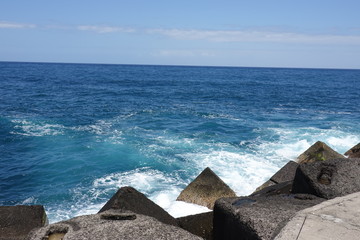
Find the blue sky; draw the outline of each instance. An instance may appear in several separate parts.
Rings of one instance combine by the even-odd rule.
[[[217,1],[191,0],[176,1],[166,0],[133,0],[129,1],[113,0],[64,0],[60,1],[38,0],[3,0],[0,4],[0,61],[72,62],[77,63],[151,64],[270,67],[350,68],[360,69],[360,1],[356,0],[305,0],[301,1],[269,0],[237,1],[227,0]]]

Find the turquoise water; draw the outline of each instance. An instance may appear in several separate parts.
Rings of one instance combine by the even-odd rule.
[[[57,221],[78,215],[97,212],[119,187],[129,185],[134,187],[176,216],[201,209],[182,205],[175,200],[180,191],[206,167],[208,166],[240,195],[249,194],[288,161],[293,159],[318,140],[323,141],[342,154],[360,141],[359,118],[360,70],[200,67],[164,66],[25,63],[11,63],[1,62],[0,70],[0,205],[33,204],[44,204],[51,222]]]

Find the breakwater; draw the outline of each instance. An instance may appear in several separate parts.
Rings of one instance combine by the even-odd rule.
[[[360,191],[360,182],[357,177],[360,171],[360,143],[344,153],[346,157],[336,152],[322,142],[317,142],[297,158],[297,162],[289,162],[251,195],[239,197],[233,196],[234,192],[209,168],[205,169],[180,195],[183,201],[194,202],[206,206],[214,207],[214,212],[205,213],[182,218],[175,219],[160,207],[134,188],[130,187],[122,187],[102,208],[98,214],[78,217],[58,223],[47,225],[45,210],[40,206],[30,206],[0,207],[1,214],[0,225],[5,237],[13,239],[22,239],[30,232],[26,239],[34,240],[47,239],[101,239],[108,237],[119,239],[133,239],[134,237],[146,239],[257,239],[273,239],[297,212],[325,201]],[[27,211],[26,218],[20,216]],[[24,219],[17,222],[19,217]]]

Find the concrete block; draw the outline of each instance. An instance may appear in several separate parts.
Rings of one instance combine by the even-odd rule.
[[[234,197],[236,196],[235,192],[216,175],[210,168],[207,168],[201,172],[199,176],[186,187],[180,194],[177,199],[179,201],[183,201],[200,205],[208,207],[209,209],[213,209],[214,204],[216,200],[222,197]]]
[[[163,223],[151,217],[131,212],[132,211],[111,209],[97,214],[77,217],[69,220],[49,225],[31,232],[26,240],[39,240],[50,239],[54,236],[61,236],[68,240],[111,239],[133,240],[134,239],[157,239],[161,240],[172,239],[195,240],[200,240],[201,238],[190,233],[178,227]]]
[[[360,158],[356,158],[352,159],[334,159],[321,162],[316,162],[300,165],[297,170],[293,185],[292,193],[304,193],[313,194],[319,197],[329,199],[349,194],[360,191],[360,180],[359,176],[360,170]]]
[[[345,158],[344,156],[335,151],[327,145],[324,143],[320,141],[319,141],[314,144],[308,149],[305,152],[298,156],[297,161],[299,164],[308,163],[319,161],[323,161],[332,159],[336,159]]]
[[[356,145],[346,152],[345,153],[344,155],[348,157],[349,158],[360,158],[360,143]]]
[[[177,218],[178,225],[182,228],[190,232],[191,233],[201,237],[204,239],[208,240],[212,240],[213,238],[213,212],[205,212],[207,213],[202,213],[194,215],[187,216],[179,218]]]
[[[45,210],[43,206],[37,205],[29,206],[19,205],[17,206],[0,206],[0,240],[23,240],[28,234],[32,229],[41,227],[45,226],[48,222]]]
[[[252,197],[228,198],[224,198],[217,200],[214,209],[214,238],[219,239],[236,240],[240,239],[257,240],[267,240],[272,239],[295,213],[298,211],[322,202],[324,200],[311,195],[301,194],[291,195],[284,194],[280,195],[277,195],[265,197]]]
[[[145,195],[139,192],[135,189],[131,187],[123,187],[118,190],[108,202],[100,209],[99,213],[103,212],[110,209],[115,209],[128,210],[133,212],[139,214],[150,216],[155,218],[160,221],[164,223],[173,225],[177,226],[176,219],[172,217],[172,216],[159,206],[146,197]]]

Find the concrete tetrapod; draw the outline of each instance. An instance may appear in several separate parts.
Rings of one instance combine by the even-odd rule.
[[[207,213],[202,213],[194,215],[191,215],[183,217],[177,218],[178,225],[182,228],[192,233],[205,239],[206,240],[212,240],[213,238],[213,212],[205,212]]]
[[[143,194],[139,192],[135,189],[131,187],[123,187],[118,190],[108,202],[103,206],[99,212],[100,213],[107,210],[111,209],[115,209],[128,210],[133,212],[139,214],[150,216],[155,218],[160,221],[164,223],[173,225],[177,226],[176,219],[172,217],[172,216],[159,206],[149,199]]]
[[[214,223],[213,227],[214,235],[214,239],[235,240],[241,239],[248,240],[270,240],[287,221],[298,211],[320,203],[325,200],[306,194],[296,194],[294,195],[284,194],[268,196],[262,196],[258,197],[254,196],[234,198],[222,198],[216,201],[214,209]]]
[[[295,176],[296,170],[299,165],[299,164],[293,161],[290,161],[285,165],[272,176],[269,180],[259,187],[258,187],[254,193],[255,193],[261,190],[270,186],[274,186],[274,185],[286,182],[293,181],[293,180]]]
[[[316,162],[300,165],[297,170],[293,184],[292,193],[306,193],[315,195],[324,198],[329,199],[342,196],[360,191],[360,180],[359,176],[360,170],[360,158],[355,158],[351,159],[333,159],[321,162]]]
[[[335,151],[323,142],[319,141],[318,141],[305,151],[305,152],[298,156],[297,161],[299,164],[308,163],[319,161],[323,161],[331,159],[336,159],[345,158],[344,156]]]
[[[100,213],[92,215],[81,216],[68,220],[49,225],[35,230],[30,233],[26,240],[38,240],[51,239],[55,235],[63,237],[66,240],[89,240],[118,239],[126,240],[141,239],[150,239],[165,240],[172,239],[195,240],[200,240],[201,238],[190,233],[178,227],[160,222],[154,218],[140,214],[136,214],[130,211],[111,209]]]
[[[360,143],[356,145],[346,152],[345,153],[344,155],[348,157],[349,158],[360,158]]]
[[[210,168],[206,168],[181,192],[177,199],[178,201],[182,201],[196,204],[208,207],[209,209],[213,209],[214,204],[216,200],[222,197],[234,197],[236,196],[235,192],[216,175]]]

